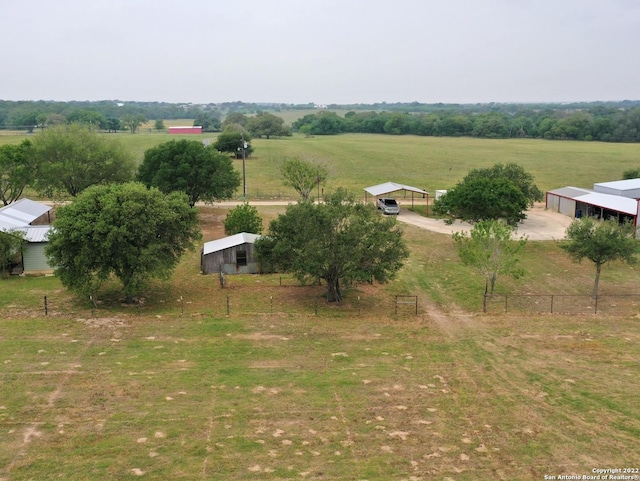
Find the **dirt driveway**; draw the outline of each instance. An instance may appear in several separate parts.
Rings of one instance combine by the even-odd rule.
[[[570,217],[557,213],[545,210],[545,204],[539,203],[526,212],[527,218],[518,226],[517,235],[527,235],[529,240],[558,240],[564,238],[566,229],[572,221]],[[450,234],[457,231],[469,231],[474,227],[469,223],[457,221],[451,225],[446,225],[444,221],[431,218],[427,218],[401,207],[401,213],[398,217],[399,221],[427,230],[440,233]],[[280,205],[285,206],[294,201],[251,201],[250,203],[257,207],[261,205]],[[234,207],[241,203],[236,201],[218,202],[214,205],[221,207]]]
[[[527,218],[519,225],[516,236],[527,235],[529,240],[558,240],[564,238],[566,229],[572,221],[570,217],[557,213],[545,210],[544,204],[538,204],[530,210],[526,212]],[[469,231],[474,227],[470,223],[456,221],[451,225],[446,225],[443,220],[423,217],[416,213],[403,209],[398,217],[399,221],[435,232],[450,234],[454,232],[465,231]]]

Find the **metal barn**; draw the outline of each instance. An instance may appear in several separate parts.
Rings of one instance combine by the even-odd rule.
[[[168,128],[169,134],[203,134],[203,126],[174,126]]]
[[[205,243],[202,249],[201,260],[201,270],[203,274],[215,274],[219,273],[230,274],[254,274],[260,272],[260,266],[255,257],[254,250],[254,241],[261,236],[249,233],[241,233],[235,235],[212,241]]]

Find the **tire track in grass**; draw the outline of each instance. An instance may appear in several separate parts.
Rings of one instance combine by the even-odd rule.
[[[42,419],[47,410],[52,409],[62,394],[64,387],[72,377],[77,374],[82,374],[82,371],[70,370],[51,372],[54,374],[64,373],[64,375],[60,378],[51,394],[47,397],[47,401],[37,418],[25,427],[21,444],[12,460],[4,467],[0,474],[5,473],[9,477],[5,479],[10,479],[11,474],[18,461],[26,456],[35,439],[39,439],[43,436],[42,432],[38,430],[38,427],[47,424]],[[88,350],[95,342],[96,336],[94,335],[72,361],[73,365],[79,367],[80,361]],[[0,481],[2,481],[6,478],[0,477]]]
[[[210,411],[210,414],[207,425],[206,436],[205,452],[207,453],[204,457],[201,470],[201,479],[206,480],[211,479],[207,472],[208,468],[210,453],[212,452],[211,445],[211,440],[214,426],[215,422],[215,416],[216,400],[215,391],[211,390],[213,391],[212,396],[211,402],[209,407]]]

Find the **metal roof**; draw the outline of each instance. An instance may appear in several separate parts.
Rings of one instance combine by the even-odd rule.
[[[595,189],[598,186],[622,191],[629,190],[635,190],[640,189],[640,178],[634,178],[636,179],[631,179],[615,181],[598,183],[593,184]]]
[[[0,230],[8,230],[15,229],[26,226],[42,215],[51,210],[51,207],[44,204],[27,199],[21,199],[0,209]]]
[[[244,232],[238,234],[207,242],[203,245],[203,253],[204,255],[216,252],[240,245],[247,243],[253,244],[256,239],[260,237],[259,235]]]
[[[595,192],[592,190],[568,186],[561,188],[552,190],[547,192],[548,194],[552,194],[573,199],[580,196],[590,193]]]
[[[581,202],[592,205],[635,216],[637,215],[638,205],[638,201],[634,199],[622,196],[599,193],[591,193],[576,197],[575,200]]]
[[[24,233],[24,239],[31,243],[44,243],[49,241],[47,237],[52,227],[53,226],[47,225],[45,226],[29,226],[18,229],[20,231]]]
[[[422,194],[429,194],[425,190],[414,187],[393,182],[388,182],[376,185],[365,188],[364,190],[368,193],[376,197],[385,194],[401,190],[405,190]]]

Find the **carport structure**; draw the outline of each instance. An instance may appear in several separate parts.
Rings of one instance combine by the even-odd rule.
[[[619,223],[626,222],[632,222],[636,229],[636,236],[639,236],[638,213],[640,204],[637,199],[621,195],[616,195],[574,187],[566,187],[546,192],[546,208],[573,218],[578,218],[586,216],[602,219],[616,219]]]
[[[417,193],[422,195],[422,197],[427,199],[427,205],[429,195],[427,191],[412,186],[391,182],[387,182],[385,183],[376,185],[365,188],[365,202],[368,202],[368,194],[372,194],[376,199],[380,196],[400,191],[411,192],[411,206],[414,207],[414,194]]]

